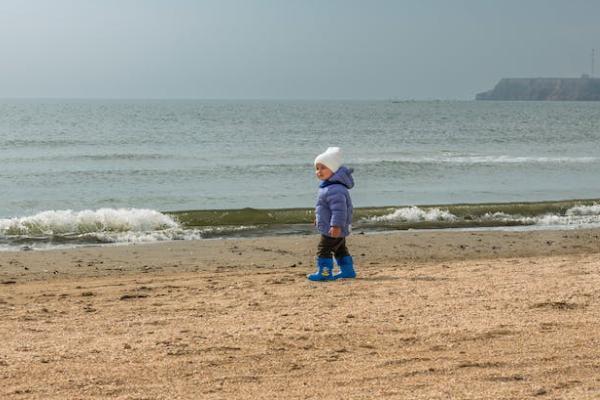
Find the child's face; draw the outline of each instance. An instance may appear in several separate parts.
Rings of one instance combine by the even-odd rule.
[[[333,173],[329,168],[324,165],[320,163],[317,163],[315,167],[316,171],[315,170],[316,175],[319,180],[326,180],[330,178],[333,174]]]

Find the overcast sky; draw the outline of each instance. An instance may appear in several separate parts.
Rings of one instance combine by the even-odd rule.
[[[476,93],[490,89],[502,77],[577,77],[591,71],[591,50],[596,49],[596,76],[600,75],[600,0],[363,0],[36,0],[1,0],[0,5],[0,97],[152,98],[257,99],[472,99]]]

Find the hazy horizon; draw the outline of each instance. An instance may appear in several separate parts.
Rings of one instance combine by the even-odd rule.
[[[101,2],[24,0],[7,0],[0,3],[0,48],[4,54],[0,67],[0,99],[231,100],[472,100],[476,94],[490,89],[503,77],[577,77],[591,73],[591,50],[600,60],[600,2],[585,0],[566,2],[558,0],[502,1],[483,0],[439,1],[325,1],[223,0],[219,1],[109,0]]]

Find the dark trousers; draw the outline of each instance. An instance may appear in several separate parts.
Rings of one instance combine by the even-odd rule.
[[[320,241],[318,245],[318,251],[317,253],[319,258],[332,258],[332,254],[337,258],[341,258],[345,256],[349,256],[350,254],[346,246],[346,241],[345,237],[337,238],[329,237],[322,234]]]

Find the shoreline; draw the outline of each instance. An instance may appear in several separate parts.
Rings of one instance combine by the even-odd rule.
[[[137,244],[151,242],[221,238],[263,237],[314,233],[312,208],[199,210],[164,213],[149,209],[102,208],[97,210],[74,211],[70,210],[47,211],[29,217],[0,219],[0,251],[43,249],[108,244]],[[391,231],[466,229],[520,227],[524,230],[563,229],[587,229],[600,227],[600,199],[576,199],[560,201],[456,204],[385,207],[355,207],[353,230],[355,234]]]
[[[348,246],[355,259],[358,279],[321,283],[307,281],[306,274],[313,272],[318,235],[168,242],[136,245],[0,253],[0,374],[2,381],[0,397],[11,400],[80,398],[157,399],[254,399],[351,398],[438,399],[559,398],[582,399],[600,397],[600,342],[596,333],[600,330],[600,228],[559,231],[401,231],[349,236]]]
[[[0,278],[17,281],[53,278],[60,276],[104,276],[123,273],[146,273],[154,271],[191,272],[226,265],[252,266],[262,259],[263,263],[271,262],[274,268],[285,264],[312,265],[319,234],[232,238],[218,238],[145,243],[123,244],[26,251],[0,251]],[[512,257],[537,257],[600,252],[600,228],[577,229],[504,230],[430,230],[386,231],[365,234],[355,233],[348,237],[348,246],[358,265],[363,262],[437,262],[455,260],[494,259]],[[169,263],[170,256],[174,258],[173,265],[163,266]],[[388,242],[394,242],[393,248],[386,247]]]

